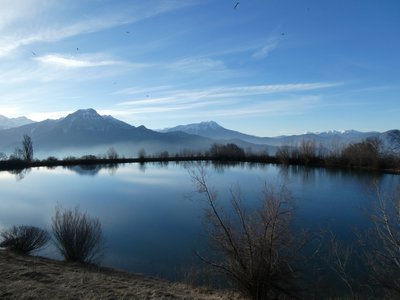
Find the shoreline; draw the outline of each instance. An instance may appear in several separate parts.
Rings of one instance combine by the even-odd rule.
[[[206,300],[237,299],[243,299],[237,292],[214,290],[203,287],[195,287],[179,282],[170,282],[166,280],[104,267],[88,266],[75,263],[70,263],[37,256],[26,256],[0,249],[0,299],[7,299],[202,299]]]
[[[395,167],[389,168],[376,168],[368,166],[363,167],[359,166],[336,164],[327,164],[326,160],[320,159],[313,162],[305,163],[295,159],[291,159],[287,162],[282,162],[276,157],[261,157],[233,158],[225,157],[219,158],[208,156],[202,156],[188,157],[174,156],[163,158],[159,157],[149,158],[118,158],[114,159],[94,157],[88,158],[84,158],[44,160],[35,160],[31,161],[17,160],[10,160],[0,161],[0,171],[22,170],[40,167],[46,167],[50,168],[59,167],[86,166],[100,165],[109,166],[113,166],[121,164],[136,163],[144,164],[149,163],[163,163],[196,162],[208,162],[224,164],[239,164],[243,163],[268,164],[272,164],[286,166],[299,166],[315,168],[321,168],[333,170],[377,172],[378,173],[400,175],[400,169]]]

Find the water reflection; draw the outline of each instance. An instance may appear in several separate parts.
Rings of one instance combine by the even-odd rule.
[[[29,174],[30,170],[32,169],[28,168],[25,168],[27,169],[17,169],[8,171],[9,173],[14,175],[16,180],[19,181],[25,178],[26,175]]]
[[[58,167],[54,169],[39,168],[19,172],[0,172],[0,227],[4,228],[14,225],[25,224],[49,228],[50,221],[56,205],[60,204],[66,208],[72,208],[78,205],[91,215],[99,218],[103,226],[107,244],[107,249],[104,264],[110,266],[151,275],[161,275],[169,279],[178,279],[183,275],[171,270],[185,269],[189,266],[196,266],[201,264],[193,254],[193,250],[208,251],[202,220],[203,207],[198,201],[187,201],[186,196],[195,191],[186,169],[200,164],[192,162],[180,163],[157,163],[114,165],[96,165],[67,168]],[[378,177],[380,186],[387,190],[399,183],[400,176],[332,169],[310,168],[299,166],[283,166],[259,164],[245,164],[241,163],[229,164],[201,162],[210,174],[210,183],[217,191],[221,205],[229,204],[229,188],[233,185],[238,184],[250,210],[260,195],[261,184],[265,181],[286,182],[296,205],[295,226],[313,231],[330,228],[334,234],[346,241],[355,240],[351,230],[356,227],[361,230],[369,225],[362,208],[370,202],[370,192],[366,188]],[[18,176],[17,181],[12,176]]]
[[[114,175],[118,169],[119,168],[119,164],[91,164],[89,165],[81,165],[67,166],[63,167],[74,172],[78,174],[78,175],[87,176],[95,176],[103,169],[108,171],[110,175]]]

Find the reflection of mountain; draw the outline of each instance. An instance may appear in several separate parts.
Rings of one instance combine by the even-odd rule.
[[[38,152],[59,153],[64,150],[65,156],[72,155],[81,155],[91,153],[97,154],[106,152],[109,147],[113,146],[121,153],[128,156],[135,156],[140,148],[144,148],[149,153],[153,153],[164,150],[177,152],[186,148],[193,150],[203,150],[209,147],[213,141],[207,138],[188,134],[180,132],[168,133],[161,133],[147,129],[143,126],[135,127],[109,116],[101,116],[93,109],[79,110],[59,120],[48,120],[5,130],[0,130],[0,151],[12,152],[15,147],[19,147],[24,134],[30,135],[33,141],[36,153]]]
[[[115,172],[118,168],[118,164],[93,164],[89,165],[77,165],[64,167],[80,175],[86,176],[84,175],[94,176],[98,174],[102,169],[108,170],[111,172]]]

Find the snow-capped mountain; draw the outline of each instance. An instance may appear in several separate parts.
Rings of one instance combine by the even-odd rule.
[[[213,121],[205,121],[207,122],[194,123],[186,125],[179,125],[175,127],[159,130],[159,132],[176,132],[181,131],[190,134],[194,134],[211,138],[220,139],[230,139],[241,138],[243,134],[232,130],[227,129],[221,126],[217,123]]]
[[[210,121],[208,122],[204,122],[185,125],[181,125],[171,128],[162,130],[162,132],[168,132],[181,131],[186,133],[195,134],[210,138],[225,140],[234,142],[239,140],[254,144],[258,144],[274,146],[284,146],[282,145],[294,146],[299,145],[302,141],[306,140],[315,142],[317,146],[321,145],[327,148],[346,145],[350,143],[354,143],[359,142],[367,138],[378,137],[382,134],[378,132],[362,132],[354,130],[349,130],[341,131],[333,130],[322,132],[310,132],[303,134],[297,135],[270,137],[261,137],[245,134],[240,132],[227,129],[215,122]],[[385,147],[389,145],[389,142],[385,143]]]
[[[182,125],[160,131],[154,131],[142,126],[136,127],[109,116],[101,116],[93,109],[82,109],[70,114],[63,118],[56,120],[47,120],[40,122],[36,122],[12,128],[0,130],[0,152],[12,153],[16,147],[20,147],[23,135],[28,134],[32,139],[36,153],[41,152],[45,155],[55,155],[59,157],[72,155],[97,154],[106,153],[109,148],[113,147],[122,155],[131,157],[137,155],[138,151],[143,148],[149,154],[164,151],[175,153],[185,150],[201,151],[208,150],[213,143],[234,143],[245,149],[251,149],[255,152],[266,151],[273,155],[276,151],[277,147],[286,145],[295,147],[305,140],[314,141],[317,146],[328,148],[342,146],[375,137],[381,139],[385,150],[400,152],[400,130],[393,130],[382,133],[374,132],[361,132],[353,130],[341,131],[331,131],[288,136],[268,137],[260,137],[246,134],[236,131],[227,129],[212,121]]]
[[[12,118],[8,118],[2,115],[0,115],[0,130],[5,129],[7,129],[22,126],[28,124],[34,123],[35,122],[25,117]]]

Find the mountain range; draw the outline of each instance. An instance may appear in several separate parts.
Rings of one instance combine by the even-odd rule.
[[[21,141],[24,134],[29,135],[32,139],[35,151],[35,157],[46,157],[49,155],[54,155],[58,157],[69,156],[73,155],[78,156],[88,154],[105,154],[110,147],[114,147],[121,155],[132,157],[136,156],[140,149],[144,149],[150,153],[155,153],[166,150],[172,152],[177,152],[183,149],[198,150],[196,149],[205,150],[214,142],[210,139],[194,135],[190,135],[182,132],[161,133],[148,129],[143,126],[136,127],[109,116],[102,116],[92,109],[81,109],[63,118],[56,120],[47,120],[7,129],[0,130],[0,152],[11,153],[16,147],[20,147]]]
[[[35,122],[25,117],[12,118],[8,118],[2,115],[0,115],[0,130],[5,129],[7,129],[17,127],[28,124],[34,123]]]
[[[274,146],[280,146],[284,145],[293,146],[299,145],[300,142],[304,140],[313,141],[318,145],[322,145],[325,147],[330,148],[336,145],[345,145],[351,143],[359,142],[367,138],[380,137],[384,134],[377,132],[362,132],[354,130],[338,131],[334,130],[325,132],[315,133],[307,133],[299,135],[294,135],[270,137],[261,137],[245,134],[240,132],[227,129],[212,121],[207,122],[203,122],[185,125],[181,125],[171,128],[159,130],[161,132],[168,133],[181,131],[190,134],[194,134],[214,139],[231,140],[241,140],[249,143]]]
[[[266,151],[271,154],[275,154],[276,148],[283,145],[296,146],[303,140],[310,140],[327,148],[358,142],[364,139],[376,137],[381,139],[385,148],[391,150],[396,149],[400,152],[400,130],[393,130],[382,133],[376,132],[362,132],[351,130],[341,132],[335,131],[286,136],[268,137],[260,137],[246,134],[236,131],[227,129],[212,121],[178,126],[172,128],[155,131],[142,126],[133,126],[110,116],[102,116],[92,109],[82,109],[57,120],[47,120],[39,122],[34,122],[24,117],[14,119],[0,118],[0,152],[11,153],[15,148],[20,146],[23,135],[28,134],[34,143],[35,157],[44,158],[50,155],[61,157],[74,155],[78,156],[88,154],[105,154],[110,147],[114,147],[119,154],[130,157],[135,157],[140,149],[144,149],[149,154],[154,154],[164,151],[172,153],[178,153],[186,150],[195,151],[205,151],[214,143],[234,143],[245,149],[251,149],[255,152]]]

